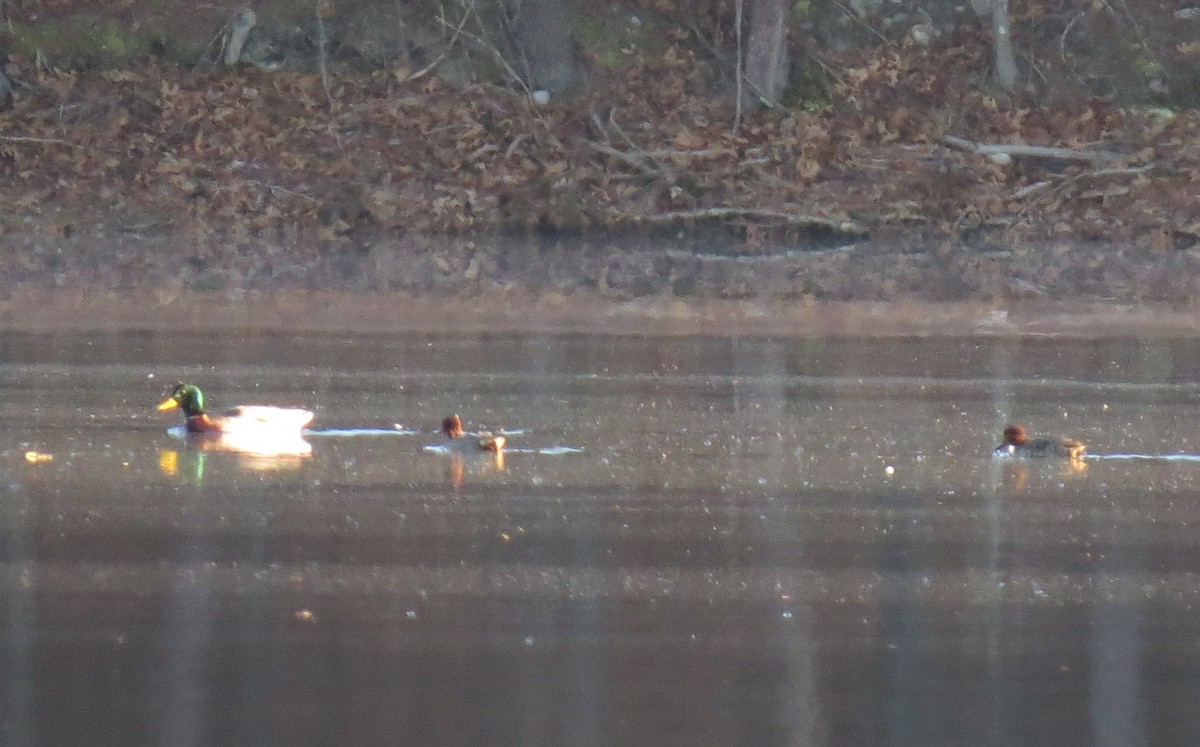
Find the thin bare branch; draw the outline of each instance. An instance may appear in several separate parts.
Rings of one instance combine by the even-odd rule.
[[[710,158],[722,156],[735,155],[737,150],[730,148],[707,148],[696,150],[674,149],[665,149],[643,150],[639,152],[646,157],[655,159],[662,158],[676,159],[695,158]],[[756,162],[763,163],[768,162],[770,159],[760,159]]]
[[[1034,183],[1016,190],[1013,194],[1014,198],[1020,199],[1052,186],[1058,191],[1086,180],[1133,176],[1139,175],[1155,168],[1157,164],[1147,164],[1140,166],[1132,167],[1095,169],[1076,174],[1057,183],[1047,180]]]
[[[459,37],[462,33],[466,23],[471,14],[465,10],[457,26],[454,28],[450,38],[445,47],[429,64],[419,70],[408,75],[399,82],[403,83],[418,80],[433,71],[447,56],[454,47]],[[439,16],[439,22],[444,23],[446,22]]]
[[[22,143],[66,145],[78,149],[84,148],[85,146],[60,139],[25,136],[12,136],[0,135],[0,141]]]
[[[274,193],[285,193],[312,202],[319,202],[316,198],[281,186],[253,179],[246,179],[245,182],[268,190]]]
[[[325,17],[333,12],[328,0],[317,0],[316,12],[318,39],[318,68],[323,87],[327,100],[329,111],[333,111],[335,107],[331,89],[327,63],[328,54],[327,47],[327,34],[325,22]]]
[[[581,142],[599,152],[617,159],[632,166],[645,175],[659,177],[663,175],[661,169],[646,163],[635,155],[626,152],[605,144],[585,139]]]
[[[1128,154],[1098,150],[1088,151],[1069,148],[1014,144],[992,144],[975,142],[944,134],[938,141],[947,146],[984,155],[1001,155],[1079,161],[1091,162],[1117,160],[1128,157]]]
[[[743,67],[743,0],[736,0],[735,25],[735,33],[737,41],[735,66],[736,90],[736,103],[735,118],[732,131],[735,135],[739,131],[743,114],[743,82],[744,78]]]

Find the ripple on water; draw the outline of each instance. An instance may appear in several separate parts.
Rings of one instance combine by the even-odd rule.
[[[1129,453],[1117,453],[1113,454],[1087,454],[1086,458],[1090,460],[1133,460],[1179,462],[1191,462],[1200,463],[1200,454],[1179,453],[1158,455]]]
[[[392,428],[329,428],[310,430],[305,430],[305,435],[313,437],[347,437],[417,435],[420,431],[405,428],[397,424]]]

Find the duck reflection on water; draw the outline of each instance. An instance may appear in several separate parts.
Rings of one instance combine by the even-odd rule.
[[[1003,431],[1003,442],[995,449],[994,453],[1027,459],[1059,459],[1082,460],[1087,448],[1083,443],[1073,439],[1059,436],[1046,438],[1030,438],[1022,425],[1010,424]]]
[[[1032,477],[1036,476],[1042,480],[1062,481],[1080,477],[1087,472],[1088,464],[1082,459],[1069,460],[1032,462],[1028,461],[1010,461],[1003,464],[1003,483],[1012,495],[1023,493],[1030,483]]]
[[[161,473],[169,477],[182,477],[184,481],[199,484],[203,481],[208,459],[211,453],[219,451],[226,452],[235,460],[236,467],[242,471],[258,473],[273,473],[297,470],[307,461],[308,454],[300,455],[282,455],[264,456],[218,448],[216,443],[206,440],[190,439],[189,447],[182,449],[163,449],[159,451],[158,467]]]
[[[449,463],[447,469],[447,480],[451,487],[458,489],[465,485],[468,474],[477,474],[491,472],[505,472],[505,455],[504,450],[494,452],[479,452],[473,457],[460,451],[454,451],[449,454]]]

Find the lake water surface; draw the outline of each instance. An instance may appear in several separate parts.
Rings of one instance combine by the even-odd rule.
[[[5,744],[324,745],[1192,745],[1200,735],[1200,412],[1200,345],[1193,341],[1007,338],[787,340],[620,336],[370,336],[179,334],[0,335],[0,742]],[[308,457],[264,458],[202,449],[167,432],[179,419],[152,410],[177,379],[200,384],[213,407],[257,401],[316,410]],[[1085,440],[1094,456],[1082,464],[1025,464],[989,456],[1008,421]],[[473,427],[508,430],[511,450],[501,459],[430,452],[439,419],[455,411]]]

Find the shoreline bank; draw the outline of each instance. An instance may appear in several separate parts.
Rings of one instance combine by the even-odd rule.
[[[1010,301],[946,302],[903,300],[888,302],[797,302],[694,299],[660,296],[617,301],[592,291],[484,291],[463,300],[398,292],[304,291],[290,290],[248,292],[235,297],[222,292],[168,291],[110,292],[16,288],[0,299],[0,329],[27,333],[164,331],[168,330],[378,334],[401,333],[490,333],[788,337],[1049,336],[1094,338],[1135,337],[1200,337],[1200,308],[1159,304],[1136,305],[1080,301],[1016,303]]]

